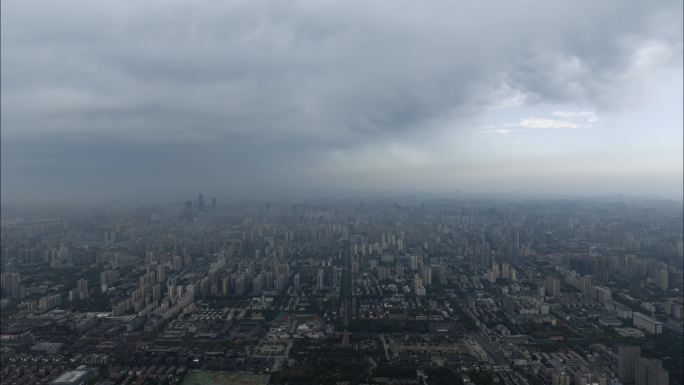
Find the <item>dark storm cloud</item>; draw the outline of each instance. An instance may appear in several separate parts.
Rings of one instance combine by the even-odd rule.
[[[58,186],[66,192],[76,188],[97,190],[86,182],[96,177],[99,186],[119,186],[123,192],[129,184],[157,176],[159,188],[178,188],[180,182],[170,181],[168,175],[202,184],[220,177],[257,188],[273,187],[269,180],[306,182],[326,152],[400,140],[436,130],[433,122],[447,116],[466,120],[496,102],[502,85],[527,96],[530,102],[577,102],[604,108],[620,108],[626,88],[639,79],[625,74],[634,71],[635,52],[654,41],[681,56],[681,2],[677,1],[458,2],[345,2],[323,1],[271,2],[169,2],[7,1],[2,2],[2,92],[3,166],[3,191],[21,192],[27,175],[51,177],[52,184],[35,182],[33,186]]]
[[[310,149],[302,153],[294,143],[287,149],[279,142],[278,151],[270,144],[256,142],[251,138],[232,137],[225,140],[206,143],[202,145],[175,140],[160,143],[150,142],[137,142],[107,134],[97,136],[69,134],[57,137],[12,138],[9,145],[3,143],[3,158],[12,160],[12,165],[3,164],[3,187],[11,192],[16,183],[22,185],[21,198],[29,200],[76,201],[93,202],[123,198],[161,200],[193,196],[200,190],[233,197],[262,191],[270,192],[276,185],[285,190],[291,190],[293,185],[306,182],[299,169],[293,168],[291,164],[305,164],[307,160],[320,155],[315,153],[315,146],[298,143]]]

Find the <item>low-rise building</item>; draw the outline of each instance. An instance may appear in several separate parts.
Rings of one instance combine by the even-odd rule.
[[[634,326],[646,331],[651,334],[661,334],[662,332],[663,323],[652,318],[642,313],[638,312],[633,312],[633,322]]]

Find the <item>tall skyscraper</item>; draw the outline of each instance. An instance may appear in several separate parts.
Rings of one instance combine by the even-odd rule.
[[[198,209],[200,210],[204,210],[205,206],[204,196],[201,192],[198,197]]]

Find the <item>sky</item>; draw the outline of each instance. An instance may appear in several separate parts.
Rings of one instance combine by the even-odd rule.
[[[403,0],[217,1],[2,0],[1,8],[1,191],[3,204],[128,199],[158,200],[192,198],[199,192],[218,197],[245,197],[304,192],[377,191],[455,191],[505,194],[640,195],[682,200],[683,8],[682,0],[528,1],[407,1]]]

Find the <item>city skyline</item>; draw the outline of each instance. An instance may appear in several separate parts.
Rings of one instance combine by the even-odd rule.
[[[284,385],[306,384],[519,385],[682,385],[682,345],[684,310],[682,263],[684,256],[681,204],[661,200],[589,199],[538,200],[478,197],[342,200],[287,202],[247,202],[215,204],[209,195],[198,193],[177,204],[13,210],[3,213],[0,253],[1,374],[3,383],[64,385],[91,384],[229,385],[238,383]]]
[[[0,384],[28,385],[684,385],[684,5],[681,0],[587,0],[503,2],[428,0],[163,1],[3,0],[0,11]]]

